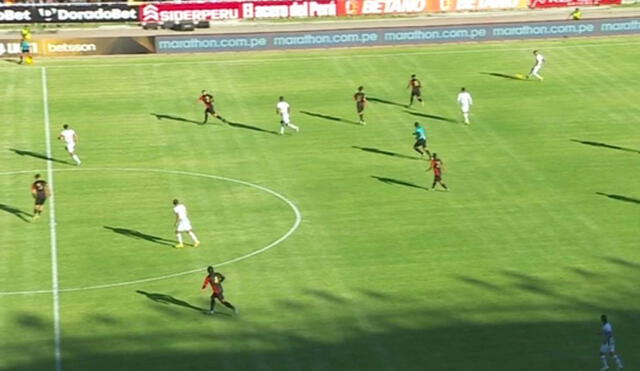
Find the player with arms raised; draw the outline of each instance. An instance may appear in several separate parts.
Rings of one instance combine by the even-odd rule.
[[[174,207],[173,210],[176,217],[175,223],[176,229],[176,235],[179,243],[173,247],[178,248],[184,248],[183,242],[182,233],[187,232],[191,238],[193,242],[195,247],[199,247],[200,242],[192,230],[192,227],[189,218],[188,218],[186,206],[180,203],[178,199],[174,199],[173,202]]]
[[[409,107],[411,107],[415,98],[416,99],[420,102],[423,107],[424,103],[422,98],[421,93],[422,84],[415,74],[412,74],[408,84],[406,88],[411,88],[410,102],[408,106]]]
[[[231,309],[232,309],[236,315],[239,311],[229,302],[225,300],[223,292],[222,282],[225,280],[225,276],[218,272],[216,272],[212,266],[207,266],[207,275],[204,280],[202,287],[203,291],[209,284],[212,289],[212,294],[210,298],[210,309],[207,314],[215,314],[215,299],[219,300],[222,304]]]
[[[79,157],[75,152],[75,148],[78,143],[78,138],[76,132],[72,129],[67,124],[63,124],[63,129],[60,133],[58,137],[59,140],[64,140],[66,145],[65,144],[65,148],[74,161],[75,161],[76,165],[80,165],[81,161]]]
[[[211,115],[222,121],[224,123],[228,122],[216,112],[214,106],[214,97],[205,90],[201,90],[201,96],[197,99],[205,104],[204,119],[202,124],[206,124],[208,120],[208,116]]]
[[[44,208],[45,203],[47,198],[50,197],[51,193],[50,189],[46,181],[41,178],[40,174],[35,174],[35,180],[31,186],[31,194],[35,201],[33,214],[32,221],[37,220],[40,216]]]
[[[615,348],[615,342],[613,334],[613,329],[611,324],[608,320],[606,315],[601,315],[602,329],[598,334],[603,338],[600,349],[600,358],[602,362],[603,366],[600,371],[605,371],[609,369],[609,366],[606,359],[607,354],[615,360],[617,366],[617,370],[622,370],[623,366],[622,362],[620,358],[616,353]]]
[[[366,106],[367,98],[366,100],[366,95],[363,90],[364,88],[363,86],[359,86],[356,93],[354,95],[353,99],[355,100],[357,113],[359,117],[359,123],[363,125],[367,125],[364,119],[364,111]]]
[[[545,58],[537,51],[539,50],[535,50],[534,49],[533,54],[535,57],[535,63],[527,77],[527,78],[531,78],[532,75],[541,81],[543,81],[543,77],[539,75],[539,72],[545,62]]]
[[[431,189],[433,190],[438,182],[445,190],[449,190],[445,184],[442,180],[442,174],[444,171],[444,167],[443,163],[440,158],[438,158],[436,153],[434,153],[430,161],[430,167],[426,171],[433,170],[434,174],[434,178]]]

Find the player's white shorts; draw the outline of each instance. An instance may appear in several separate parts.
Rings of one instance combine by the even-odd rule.
[[[615,352],[615,343],[614,341],[610,341],[609,344],[603,343],[600,348],[600,352],[603,353]]]
[[[532,70],[531,73],[533,75],[538,73],[542,67],[542,65],[535,65]]]
[[[464,105],[464,104],[460,106],[462,112],[465,113],[469,113],[470,109],[470,105]]]
[[[287,126],[290,122],[290,116],[287,114],[282,114],[281,117],[281,123],[283,126]]]
[[[74,153],[76,145],[75,143],[71,142],[69,143],[67,143],[65,149],[70,153]]]
[[[179,232],[187,232],[192,230],[192,227],[190,222],[189,219],[183,219],[179,221],[179,222],[176,230]]]

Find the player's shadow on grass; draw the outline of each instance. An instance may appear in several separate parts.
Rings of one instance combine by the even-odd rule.
[[[628,202],[633,203],[640,204],[640,199],[635,198],[621,195],[613,194],[608,194],[600,192],[596,192],[596,194],[620,201]]]
[[[76,165],[70,162],[50,157],[42,153],[32,152],[34,151],[23,150],[12,148],[8,149],[20,156],[27,156],[44,160],[62,164],[71,165]]]
[[[417,185],[413,183],[408,182],[396,179],[385,177],[374,176],[372,175],[371,177],[377,180],[386,184],[393,185],[399,185],[414,188],[426,190],[429,190],[429,188]]]
[[[16,64],[20,64],[20,60],[19,59],[7,58],[3,58],[4,62]]]
[[[395,102],[379,98],[373,97],[367,97],[367,100],[373,102],[380,103],[384,104],[397,106],[405,108],[409,108],[409,106],[408,105]]]
[[[169,295],[158,293],[150,293],[140,290],[136,290],[136,292],[147,297],[149,299],[155,302],[167,305],[175,305],[194,310],[201,312],[205,312],[206,308],[197,307],[185,301],[176,298]]]
[[[112,227],[108,226],[104,226],[104,228],[112,231],[118,234],[128,237],[136,239],[140,239],[152,242],[158,244],[166,246],[172,246],[176,243],[176,241],[163,238],[143,233],[135,230],[124,228]]]
[[[27,212],[6,204],[0,203],[0,210],[2,210],[12,214],[19,218],[25,222],[29,222],[31,221],[27,218],[33,216]]]
[[[488,75],[490,76],[503,78],[508,79],[523,81],[529,80],[525,77],[521,75],[515,74],[517,75],[511,75],[502,73],[492,72],[480,72],[480,74]]]
[[[600,142],[588,141],[573,139],[571,139],[571,141],[587,145],[612,149],[629,152],[638,153],[640,154],[640,150],[639,150],[612,145]]]
[[[300,113],[310,116],[338,122],[342,122],[355,125],[360,125],[358,122],[350,120],[344,119],[343,118],[329,115],[317,113],[306,111],[300,111]]]
[[[442,121],[453,123],[458,123],[458,121],[457,120],[441,116],[430,114],[415,112],[407,110],[405,110],[405,112],[411,115],[426,118]]]
[[[165,114],[151,113],[151,115],[156,117],[159,120],[166,119],[175,121],[186,122],[201,125],[204,123],[200,121],[198,121],[192,120],[177,116]]]
[[[375,148],[369,147],[351,146],[354,148],[359,149],[363,151],[373,153],[389,156],[407,159],[416,160],[421,160],[421,158],[419,157],[405,155],[393,152],[382,150]]]
[[[227,121],[227,124],[232,127],[249,130],[266,133],[278,135],[279,133],[275,131],[272,131],[268,130],[258,127],[242,123]]]

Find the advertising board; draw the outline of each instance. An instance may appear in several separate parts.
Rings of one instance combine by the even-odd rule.
[[[0,6],[0,24],[17,23],[71,23],[94,22],[118,22],[137,21],[139,17],[138,14],[138,7],[125,4],[115,4],[58,4],[50,5],[40,4],[22,5]]]

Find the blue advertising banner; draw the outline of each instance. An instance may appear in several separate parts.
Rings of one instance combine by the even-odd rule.
[[[466,42],[524,39],[635,34],[640,34],[640,18],[614,18],[586,21],[562,21],[451,26],[345,30],[329,31],[236,34],[182,36],[156,36],[156,52],[161,53],[183,53],[233,51],[300,49],[367,46]]]

